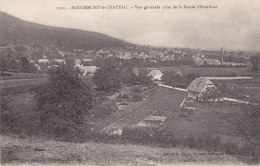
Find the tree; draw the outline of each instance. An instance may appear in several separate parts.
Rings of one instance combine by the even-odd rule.
[[[216,101],[220,99],[220,94],[217,89],[216,87],[208,87],[207,86],[206,91],[202,92],[202,94],[200,98],[201,101],[204,102],[211,100]]]
[[[5,59],[4,56],[1,56],[0,59],[0,68],[2,76],[4,73],[4,71],[7,71],[7,64]]]
[[[114,89],[120,88],[121,87],[121,83],[120,74],[121,73],[120,68],[116,66],[116,64],[111,61],[107,60],[109,61],[104,61],[104,62],[100,64],[99,69],[94,73],[93,80],[95,84],[96,85],[98,90],[110,91]]]
[[[258,54],[258,56],[256,55],[251,57],[250,56],[250,61],[252,65],[252,70],[255,71],[259,71],[260,69],[260,58]]]
[[[41,123],[45,126],[47,131],[53,129],[53,133],[60,135],[58,136],[63,135],[70,130],[77,130],[79,126],[83,124],[85,116],[89,115],[88,110],[92,108],[92,90],[91,85],[84,82],[80,79],[78,71],[74,67],[63,64],[59,66],[48,71],[49,77],[48,81],[35,89],[36,93],[35,98],[37,103],[37,107],[36,111],[38,114]]]
[[[170,71],[168,72],[164,72],[164,75],[162,77],[162,81],[166,83],[165,84],[175,87],[186,87],[187,85],[186,81],[185,83],[185,78],[181,75],[174,73],[176,72]]]
[[[27,59],[28,58],[22,57],[20,57],[20,62],[21,70],[20,68],[21,72],[34,72],[36,70],[34,66],[31,65]]]

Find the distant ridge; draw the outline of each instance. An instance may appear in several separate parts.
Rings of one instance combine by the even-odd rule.
[[[78,49],[98,49],[108,47],[122,47],[130,43],[102,34],[94,32],[74,29],[47,26],[22,20],[20,19],[0,11],[0,37],[1,43],[29,44],[33,44],[34,43],[42,45],[54,45],[57,47],[63,47],[71,49],[73,48]]]

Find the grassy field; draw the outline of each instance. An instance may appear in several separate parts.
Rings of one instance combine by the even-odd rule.
[[[149,68],[148,70],[158,69],[159,70],[163,72],[166,71],[170,71],[177,72],[179,71],[185,75],[191,74],[193,73],[199,76],[235,76],[233,75],[242,76],[255,76],[260,77],[260,73],[259,71],[257,72],[250,71],[249,69],[243,68],[209,68],[191,67],[160,67],[158,68]]]
[[[32,164],[43,165],[49,164],[53,165],[59,164],[70,165],[74,164],[79,165],[83,164],[86,165],[140,165],[144,166],[157,165],[195,165],[202,164],[206,165],[210,164],[223,165],[237,164],[241,165],[243,164],[234,157],[230,155],[216,154],[213,155],[203,151],[194,150],[186,148],[162,148],[128,144],[110,144],[89,142],[80,144],[78,143],[70,143],[54,141],[50,141],[39,139],[21,139],[0,135],[1,157],[1,164],[13,165],[20,164],[25,165]]]
[[[213,81],[213,82],[217,87],[218,85],[220,92],[222,89],[223,93],[223,96],[237,99],[254,103],[260,103],[260,79],[258,78],[253,78],[255,79],[247,80],[236,80],[222,81],[224,80],[218,81]],[[224,91],[222,85],[227,88]]]
[[[46,75],[38,73],[14,73],[6,72],[11,76],[0,77],[0,92],[3,92],[5,96],[6,95],[15,95],[17,94],[30,92],[34,86],[38,85],[45,82],[47,79]]]
[[[5,72],[7,76],[3,77],[7,80],[10,79],[19,79],[34,78],[40,78],[47,77],[47,74],[41,73],[22,73],[16,72],[18,73],[14,72]],[[1,77],[0,75],[0,80],[3,79],[2,75]]]
[[[197,103],[196,105],[197,109],[191,114],[186,114],[181,111],[178,111],[171,114],[166,122],[161,129],[170,133],[174,133],[175,136],[180,138],[185,137],[203,137],[206,135],[223,137],[223,141],[230,141],[235,140],[233,141],[241,140],[237,136],[235,128],[235,123],[240,114],[241,114],[240,107],[236,105],[222,104],[224,103],[214,104],[208,104],[202,103],[204,104]]]

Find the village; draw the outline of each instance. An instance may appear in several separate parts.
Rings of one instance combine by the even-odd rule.
[[[185,162],[213,162],[220,163],[224,160],[240,163],[259,163],[259,139],[260,67],[259,51],[238,49],[235,50],[224,45],[214,49],[182,47],[162,47],[151,45],[134,44],[101,34],[79,30],[45,26],[17,20],[0,12],[0,16],[13,23],[13,27],[21,24],[23,33],[20,37],[12,34],[20,34],[11,32],[6,40],[0,41],[0,80],[1,136],[4,140],[1,144],[1,162],[6,163],[53,163],[87,163],[91,162],[106,165],[107,160],[120,155],[123,148],[129,149],[131,158],[127,160],[132,164],[133,159],[141,158],[141,165],[156,165],[165,158],[171,165],[175,159]],[[109,149],[104,153],[102,146]],[[101,159],[102,155],[111,157]],[[154,149],[150,153],[146,148]],[[114,150],[118,152],[109,153]]]

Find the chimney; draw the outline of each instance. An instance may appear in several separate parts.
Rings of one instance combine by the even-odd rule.
[[[224,60],[224,54],[223,47],[221,47],[221,57],[222,57],[221,61],[223,64]]]

